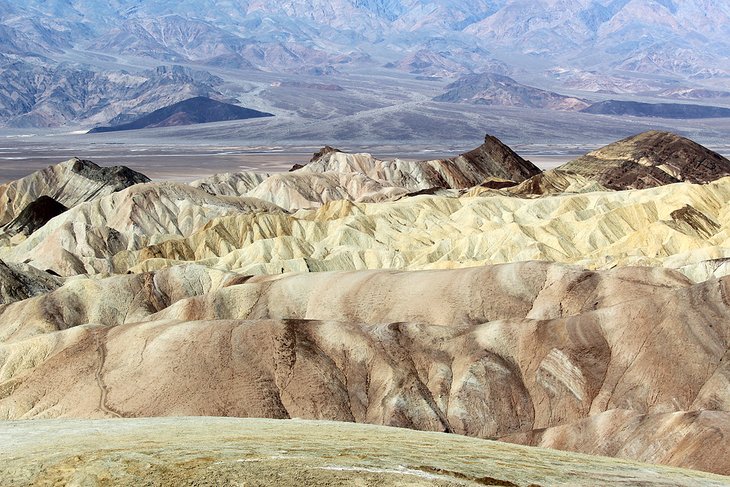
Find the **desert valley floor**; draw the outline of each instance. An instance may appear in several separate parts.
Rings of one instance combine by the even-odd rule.
[[[670,133],[651,130],[575,157],[555,156],[539,161],[544,171],[489,134],[477,148],[456,155],[381,157],[324,147],[312,156],[242,154],[250,160],[275,160],[268,170],[214,173],[215,163],[197,168],[194,181],[172,181],[162,168],[150,175],[125,167],[76,157],[30,173],[22,166],[0,186],[0,444],[2,485],[106,485],[110,484],[295,485],[305,480],[330,485],[676,485],[730,485],[730,160],[690,140]]]

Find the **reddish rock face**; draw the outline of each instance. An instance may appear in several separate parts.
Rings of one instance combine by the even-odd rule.
[[[487,134],[485,137],[485,142],[479,147],[460,156],[479,166],[486,166],[492,168],[494,173],[493,176],[501,177],[519,183],[542,172],[542,171],[529,161],[522,158],[510,148],[494,136]]]

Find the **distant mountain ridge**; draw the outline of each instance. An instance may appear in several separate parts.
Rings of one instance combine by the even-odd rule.
[[[685,119],[720,118],[726,118],[730,117],[730,108],[701,105],[672,103],[646,103],[631,101],[608,100],[593,104],[581,110],[583,113],[618,115],[627,115],[641,117],[651,117]]]
[[[91,124],[109,123],[113,118],[118,123],[126,122],[157,109],[191,97],[202,96],[223,100],[227,98],[217,89],[224,80],[205,71],[195,70],[177,65],[163,66],[137,73],[122,71],[96,71],[81,65],[63,64],[56,66],[46,66],[24,61],[10,61],[5,65],[0,64],[0,108],[0,123],[15,127],[49,127],[66,125],[81,120]]]
[[[722,0],[457,0],[288,0],[272,3],[244,0],[224,3],[206,0],[140,2],[135,0],[103,0],[88,2],[30,0],[22,3],[0,0],[0,124],[18,127],[53,127],[79,123],[88,126],[108,122],[116,117],[149,113],[129,101],[131,93],[117,82],[121,72],[136,78],[149,63],[194,66],[228,76],[230,99],[249,92],[247,85],[260,71],[297,79],[303,75],[330,76],[364,69],[389,70],[452,80],[457,76],[490,72],[505,73],[534,88],[557,92],[578,80],[593,87],[612,86],[607,80],[622,78],[619,88],[638,94],[648,84],[656,91],[696,89],[720,92],[730,91],[730,4]],[[190,95],[210,97],[225,101],[217,86],[176,81]],[[161,88],[148,96],[165,98],[155,109],[180,100]],[[554,76],[553,69],[573,72],[573,81]],[[139,84],[130,78],[126,80],[132,87]]]
[[[472,43],[490,50],[508,47],[516,52],[574,60],[595,54],[584,50],[590,45],[607,57],[610,65],[644,72],[655,71],[690,76],[702,76],[718,71],[726,71],[730,28],[730,5],[720,0],[655,1],[651,0],[500,0],[496,1],[478,0],[289,0],[263,5],[259,2],[243,1],[222,4],[210,0],[145,2],[101,0],[91,5],[73,2],[31,0],[21,7],[4,0],[0,8],[6,38],[30,51],[46,53],[72,47],[91,48],[109,53],[132,52],[157,59],[203,61],[227,55],[239,55],[256,65],[255,50],[287,49],[295,56],[310,56],[319,51],[324,62],[335,53],[327,44],[375,54],[372,44],[386,41],[397,50],[410,50],[418,46],[425,47],[436,33],[453,47]],[[270,67],[270,61],[265,60],[264,68]]]
[[[154,111],[131,122],[114,126],[98,127],[90,130],[89,133],[96,133],[131,130],[160,127],[178,126],[195,124],[266,117],[274,116],[272,114],[217,101],[204,97],[194,97]]]
[[[521,84],[507,76],[491,73],[484,74],[471,74],[460,77],[457,81],[446,86],[447,91],[443,94],[434,98],[435,101],[508,106],[531,108],[546,108],[562,110],[580,110],[589,106],[586,102],[575,97],[571,97]]]

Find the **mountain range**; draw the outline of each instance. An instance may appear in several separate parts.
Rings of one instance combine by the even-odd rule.
[[[336,0],[290,0],[273,4],[249,0],[215,2],[204,0],[142,2],[135,0],[79,2],[67,0],[16,2],[0,0],[0,124],[19,127],[116,125],[193,96],[206,96],[276,114],[276,102],[258,96],[270,82],[323,77],[336,84],[362,72],[381,73],[395,86],[406,86],[431,99],[434,95],[427,82],[412,84],[413,77],[424,76],[444,87],[461,75],[494,73],[516,79],[516,83],[560,94],[581,99],[600,90],[640,96],[651,94],[682,98],[688,93],[721,93],[730,89],[730,6],[721,0],[495,0]],[[202,73],[192,80],[177,76],[172,87],[159,84],[159,69]],[[726,103],[720,95],[704,102]],[[300,104],[316,103],[303,98]]]

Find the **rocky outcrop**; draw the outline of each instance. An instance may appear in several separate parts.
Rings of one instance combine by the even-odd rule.
[[[469,162],[482,170],[490,173],[488,177],[495,177],[516,182],[521,182],[540,173],[540,169],[529,161],[522,158],[510,148],[494,136],[487,134],[484,142],[481,146],[458,157],[453,161],[457,162],[461,158]]]
[[[48,196],[67,208],[108,195],[139,183],[149,182],[149,178],[124,166],[101,167],[90,161],[76,158],[36,172],[26,177],[0,186],[0,225],[4,225],[16,218],[23,209],[42,196]]]
[[[25,264],[10,264],[0,260],[0,305],[21,301],[29,298],[47,293],[59,287],[63,284],[63,279],[51,273],[42,271]]]
[[[2,232],[9,236],[18,234],[29,235],[44,225],[54,217],[59,215],[68,210],[68,208],[51,197],[43,195],[37,199],[28,204],[19,214],[16,218],[2,228]]]
[[[314,153],[312,157],[309,162],[313,162],[320,159],[329,154],[343,151],[328,145],[326,145],[318,151]]]
[[[593,180],[605,187],[613,190],[640,189],[685,181],[695,183],[705,183],[730,175],[730,160],[686,138],[667,132],[649,131],[618,141],[565,164],[558,169],[565,172],[574,173]]]

